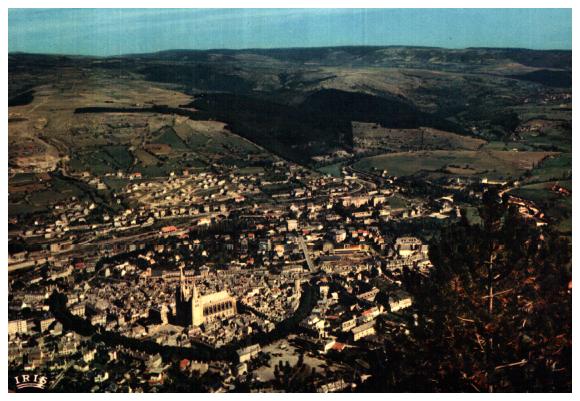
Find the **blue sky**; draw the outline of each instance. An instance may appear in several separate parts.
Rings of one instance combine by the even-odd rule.
[[[406,45],[456,48],[473,47],[517,47],[537,49],[572,49],[572,18],[570,9],[47,9],[10,9],[9,14],[9,51],[68,54],[97,55],[102,56],[156,51],[170,49],[256,48],[336,46],[341,45]]]

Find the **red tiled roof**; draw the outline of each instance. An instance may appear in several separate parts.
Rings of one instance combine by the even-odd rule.
[[[332,347],[332,349],[340,352],[344,349],[346,345],[344,343],[336,342],[335,343]]]
[[[164,233],[173,232],[177,230],[177,227],[173,226],[165,226],[161,228],[161,231]]]
[[[179,364],[180,369],[184,369],[188,367],[190,363],[191,362],[187,359],[182,359]]]

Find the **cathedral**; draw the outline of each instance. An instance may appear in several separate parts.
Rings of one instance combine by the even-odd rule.
[[[180,281],[176,293],[176,318],[178,323],[184,326],[199,326],[205,323],[234,316],[237,312],[236,303],[236,299],[225,290],[219,292],[203,295],[199,294],[193,278],[191,286],[187,282],[182,268],[180,268]]]

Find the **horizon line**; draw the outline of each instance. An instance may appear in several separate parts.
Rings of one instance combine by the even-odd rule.
[[[223,51],[257,51],[280,50],[295,50],[314,49],[337,48],[403,48],[426,49],[455,50],[521,50],[545,52],[554,52],[558,51],[565,52],[572,52],[572,48],[548,48],[544,49],[538,48],[512,47],[482,46],[458,47],[449,47],[418,45],[328,45],[326,46],[299,46],[277,47],[271,47],[225,48],[169,48],[147,52],[101,55],[90,54],[70,53],[33,52],[17,50],[9,51],[8,55],[20,54],[29,55],[66,56],[101,58],[108,58],[147,55],[173,51],[189,51],[200,52]]]

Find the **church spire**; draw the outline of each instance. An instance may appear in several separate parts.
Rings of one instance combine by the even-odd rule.
[[[185,276],[183,266],[182,264],[179,265],[180,275],[180,290],[182,298],[183,299],[185,298],[187,290]]]

